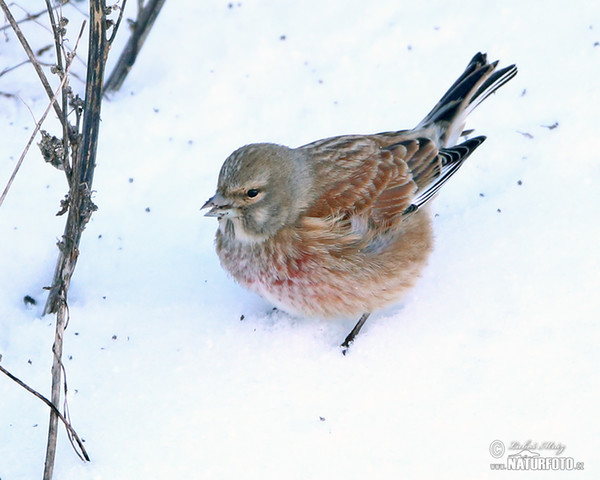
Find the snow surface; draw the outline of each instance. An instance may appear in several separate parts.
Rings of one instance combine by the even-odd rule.
[[[69,299],[71,317],[64,346],[73,427],[85,440],[92,462],[84,465],[72,451],[61,429],[55,474],[56,479],[322,479],[434,479],[599,478],[600,253],[598,128],[600,59],[600,8],[597,1],[409,2],[278,1],[167,2],[122,91],[104,104],[93,199],[99,208],[85,232]],[[418,123],[479,49],[503,64],[517,63],[520,74],[471,115],[469,127],[489,137],[434,201],[436,249],[418,285],[401,304],[373,315],[346,357],[337,346],[357,319],[305,320],[273,312],[267,303],[236,285],[220,267],[212,244],[217,221],[202,216],[199,208],[214,191],[220,165],[231,151],[249,142],[269,141],[296,146],[327,136],[408,128]],[[55,318],[40,316],[66,218],[54,216],[67,189],[63,174],[44,164],[32,148],[0,212],[0,350],[3,366],[48,396]],[[0,375],[0,479],[5,480],[42,478],[48,408],[8,379]],[[28,65],[0,77],[0,92],[18,94],[20,98],[0,96],[0,188],[4,186],[34,126],[48,102]],[[508,450],[512,441],[553,442],[567,446],[563,455],[585,463],[585,471],[513,472],[491,471],[490,443],[500,439]],[[0,71],[25,57],[7,30],[0,49]],[[38,47],[52,43],[49,34],[37,23],[23,28]],[[83,16],[70,12],[73,42]],[[43,2],[23,2],[31,12],[43,8]],[[122,31],[112,57],[113,63],[126,35]],[[23,296],[35,297],[37,306],[24,306]]]

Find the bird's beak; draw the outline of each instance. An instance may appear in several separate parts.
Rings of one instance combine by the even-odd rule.
[[[227,202],[227,200],[219,193],[217,193],[207,201],[201,208],[201,210],[208,208],[211,209],[205,213],[205,216],[210,217],[216,217],[220,219],[227,217],[238,217],[238,210]]]

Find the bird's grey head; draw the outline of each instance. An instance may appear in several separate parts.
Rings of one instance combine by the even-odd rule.
[[[285,225],[293,224],[302,212],[311,202],[310,194],[311,188],[310,177],[304,156],[297,150],[274,144],[252,144],[239,148],[227,158],[220,171],[216,194],[208,200],[202,208],[211,208],[205,215],[218,217],[221,233],[243,242],[260,242],[272,237]]]

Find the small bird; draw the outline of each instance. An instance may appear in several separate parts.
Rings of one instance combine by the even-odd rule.
[[[353,341],[371,312],[398,301],[417,280],[432,250],[433,242],[432,223],[428,203],[486,137],[479,136],[456,143],[471,132],[463,131],[467,115],[486,98],[517,74],[515,64],[496,71],[498,62],[488,63],[485,53],[476,53],[462,74],[430,112],[414,129],[366,135],[344,135],[324,139],[296,148],[269,143],[250,144],[237,149],[225,161],[220,171],[216,193],[201,207],[211,209],[204,215],[217,218],[216,249],[222,265],[241,285],[258,294],[277,307],[294,315],[328,318],[343,316],[361,318],[341,345],[346,349]]]

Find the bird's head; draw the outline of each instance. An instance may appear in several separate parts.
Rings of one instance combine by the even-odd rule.
[[[274,144],[251,144],[238,149],[227,158],[220,171],[216,194],[207,201],[201,209],[211,208],[204,216],[218,217],[220,232],[242,242],[260,242],[272,237],[284,226],[293,224],[310,202],[311,181],[305,159],[302,153],[297,150]]]

